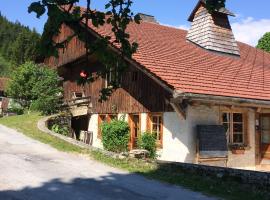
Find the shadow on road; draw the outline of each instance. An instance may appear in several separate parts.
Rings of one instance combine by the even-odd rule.
[[[176,199],[195,200],[212,200],[216,198],[207,197],[197,193],[171,185],[149,180],[136,174],[109,173],[105,176],[100,176],[97,178],[84,178],[84,176],[81,172],[81,177],[69,180],[63,179],[54,179],[36,186],[30,186],[17,190],[12,190],[0,191],[0,200],[93,200],[157,200],[172,200]],[[234,199],[261,199],[259,200],[267,199],[268,191],[259,192],[258,189],[255,194],[250,186],[239,182],[230,178],[226,177],[221,178],[206,176],[195,171],[191,172],[169,164],[161,164],[157,170],[143,174],[149,178],[154,177],[168,182],[180,184],[198,191],[202,191],[223,197],[230,197],[234,196]]]
[[[95,200],[106,199],[132,200],[161,199],[160,197],[154,198],[149,195],[156,193],[152,190],[150,193],[148,192],[143,193],[142,187],[138,187],[140,188],[139,192],[135,192],[138,186],[134,185],[128,185],[132,183],[127,180],[136,178],[136,175],[131,175],[109,174],[111,175],[100,177],[97,179],[91,179],[77,178],[70,181],[65,181],[58,179],[54,179],[48,182],[44,183],[38,187],[26,187],[20,190],[14,190],[0,191],[0,199],[3,200],[68,200],[80,200],[97,199]],[[124,180],[126,184],[123,185]]]
[[[147,183],[144,192],[144,186],[140,186],[136,185],[137,176],[132,174],[116,174],[112,173],[107,176],[100,177],[97,179],[81,178],[77,178],[70,181],[66,181],[61,179],[54,179],[48,182],[44,183],[40,186],[36,187],[26,187],[20,190],[12,190],[0,191],[0,200],[86,200],[90,199],[97,200],[108,199],[129,200],[164,199],[167,195],[165,191],[163,194],[158,191],[159,188],[154,188],[151,190],[146,191],[148,186]]]

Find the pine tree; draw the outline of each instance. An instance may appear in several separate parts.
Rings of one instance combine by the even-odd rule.
[[[40,35],[34,30],[29,29],[29,27],[23,26],[20,22],[16,21],[15,23],[8,21],[6,17],[2,16],[0,12],[0,58],[1,56],[0,63],[0,71],[1,69],[0,75],[7,74],[7,71],[10,71],[11,66],[18,66],[23,63],[27,61],[35,61],[39,55],[38,52],[38,46],[40,38]]]

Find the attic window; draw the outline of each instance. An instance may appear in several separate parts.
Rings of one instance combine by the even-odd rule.
[[[119,85],[121,82],[121,77],[119,75],[119,71],[118,73],[117,68],[113,67],[114,68],[110,68],[108,72],[106,74],[105,84],[105,88],[111,87],[112,86]]]
[[[113,84],[116,80],[116,74],[114,70],[110,69],[110,71],[106,74],[106,78],[105,87],[107,88]]]
[[[73,98],[76,98],[74,99],[79,98],[85,97],[84,96],[83,92],[73,92]]]

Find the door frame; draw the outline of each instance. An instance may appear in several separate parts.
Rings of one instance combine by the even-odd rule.
[[[262,159],[270,159],[270,158],[268,158],[264,157],[263,147],[262,140],[263,135],[262,128],[262,117],[268,117],[270,121],[270,113],[260,113],[259,118],[260,127],[259,129],[260,135],[259,139],[259,143],[260,147],[259,145],[260,157]],[[270,148],[270,144],[269,142],[269,146]]]
[[[129,146],[129,150],[131,150],[135,148],[135,135],[133,130],[135,129],[133,129],[134,125],[133,116],[135,115],[139,116],[139,130],[140,132],[141,130],[141,115],[138,113],[134,113],[132,114],[128,114],[128,122],[130,129],[130,135]],[[138,135],[142,134],[139,132]]]

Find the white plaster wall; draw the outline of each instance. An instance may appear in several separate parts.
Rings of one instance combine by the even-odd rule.
[[[141,116],[141,131],[142,133],[146,132],[147,128],[147,113],[141,113],[140,118]]]
[[[185,120],[181,118],[174,112],[168,112],[164,113],[163,142],[163,149],[159,151],[160,157],[159,159],[169,161],[185,162],[190,163],[194,163],[196,156],[196,126],[199,125],[209,124],[214,125],[219,123],[219,110],[217,107],[211,108],[204,106],[198,106],[194,107],[188,107],[187,112],[187,119]]]
[[[255,132],[256,134],[255,127],[255,111],[250,109],[248,112],[248,118],[247,129],[249,136],[249,141],[250,149],[245,151],[245,154],[242,155],[232,154],[230,150],[229,152],[228,167],[243,169],[254,170],[256,169],[255,147]]]
[[[88,131],[89,131],[93,132],[93,142],[92,146],[98,148],[103,148],[101,140],[97,138],[99,137],[97,137],[98,135],[98,114],[92,114],[90,119],[89,122]]]
[[[160,160],[173,161],[179,162],[194,163],[196,162],[196,129],[197,125],[218,125],[220,122],[220,110],[218,106],[211,107],[200,105],[202,106],[189,106],[187,110],[187,116],[186,120],[182,119],[174,112],[165,112],[163,115],[164,120],[163,123],[164,124],[163,131],[163,148],[158,151],[159,157]],[[236,155],[229,152],[228,167],[246,169],[255,169],[255,111],[250,109],[248,112],[248,129],[250,145],[250,150],[246,150],[245,155]],[[103,148],[102,145],[101,140],[97,138],[98,130],[98,114],[93,114],[90,119],[89,124],[89,131],[93,131],[93,146],[99,148]],[[141,113],[141,131],[144,132],[146,131],[147,115],[146,113]],[[128,114],[118,114],[118,119],[124,118],[128,123]]]
[[[120,120],[124,119],[124,121],[128,122],[128,114],[127,114],[122,113],[118,114],[118,120]]]
[[[98,114],[92,114],[90,119],[89,122],[88,131],[92,131],[93,133],[93,142],[92,146],[98,148],[103,149],[103,147],[102,142],[100,138],[98,138]],[[120,120],[123,119],[127,122],[128,122],[128,115],[126,114],[118,114],[117,118]]]

